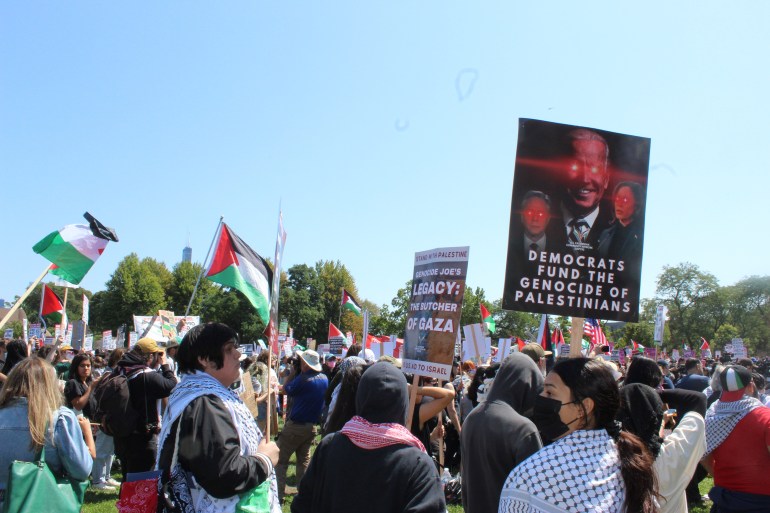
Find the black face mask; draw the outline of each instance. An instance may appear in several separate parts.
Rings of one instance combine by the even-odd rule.
[[[544,444],[551,443],[569,431],[569,425],[576,421],[577,418],[566,424],[562,422],[559,413],[562,406],[579,402],[575,401],[566,403],[562,403],[558,400],[538,395],[535,399],[533,413],[531,419],[540,432],[541,438]]]

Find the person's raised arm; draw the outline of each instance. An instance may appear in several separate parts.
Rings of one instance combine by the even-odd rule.
[[[434,387],[419,387],[417,393],[419,395],[426,396],[434,399],[429,402],[421,404],[419,410],[419,420],[420,428],[427,421],[435,416],[447,406],[454,398],[455,394],[453,389]]]

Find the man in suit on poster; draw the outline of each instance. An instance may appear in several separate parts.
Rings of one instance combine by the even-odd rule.
[[[563,228],[557,235],[560,241],[575,253],[596,253],[600,233],[608,227],[611,217],[610,209],[602,206],[602,201],[609,182],[610,175],[608,167],[609,149],[607,142],[602,136],[592,130],[582,128],[571,131],[568,135],[572,150],[567,165],[566,181],[562,201],[561,209]]]

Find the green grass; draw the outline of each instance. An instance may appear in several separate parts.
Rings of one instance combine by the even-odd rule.
[[[86,493],[84,505],[82,509],[83,513],[116,513],[117,511],[115,504],[118,499],[118,492],[98,491],[89,488]],[[297,487],[295,460],[293,455],[287,473],[287,485]],[[709,513],[711,506],[711,502],[707,501],[701,505],[692,505],[689,509],[689,513]],[[713,485],[713,479],[708,477],[700,483],[700,490],[702,495],[706,495]],[[283,513],[289,513],[291,502],[294,496],[286,496],[282,509]],[[463,509],[461,505],[448,505],[448,513],[463,513]],[[120,480],[120,473],[113,473],[113,478]],[[314,442],[315,446],[320,440],[320,435]]]

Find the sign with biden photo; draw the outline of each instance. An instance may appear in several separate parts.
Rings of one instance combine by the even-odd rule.
[[[651,139],[588,128],[520,118],[518,143],[514,177],[503,304],[503,309],[632,322],[638,321],[640,282],[644,232],[644,220]]]

